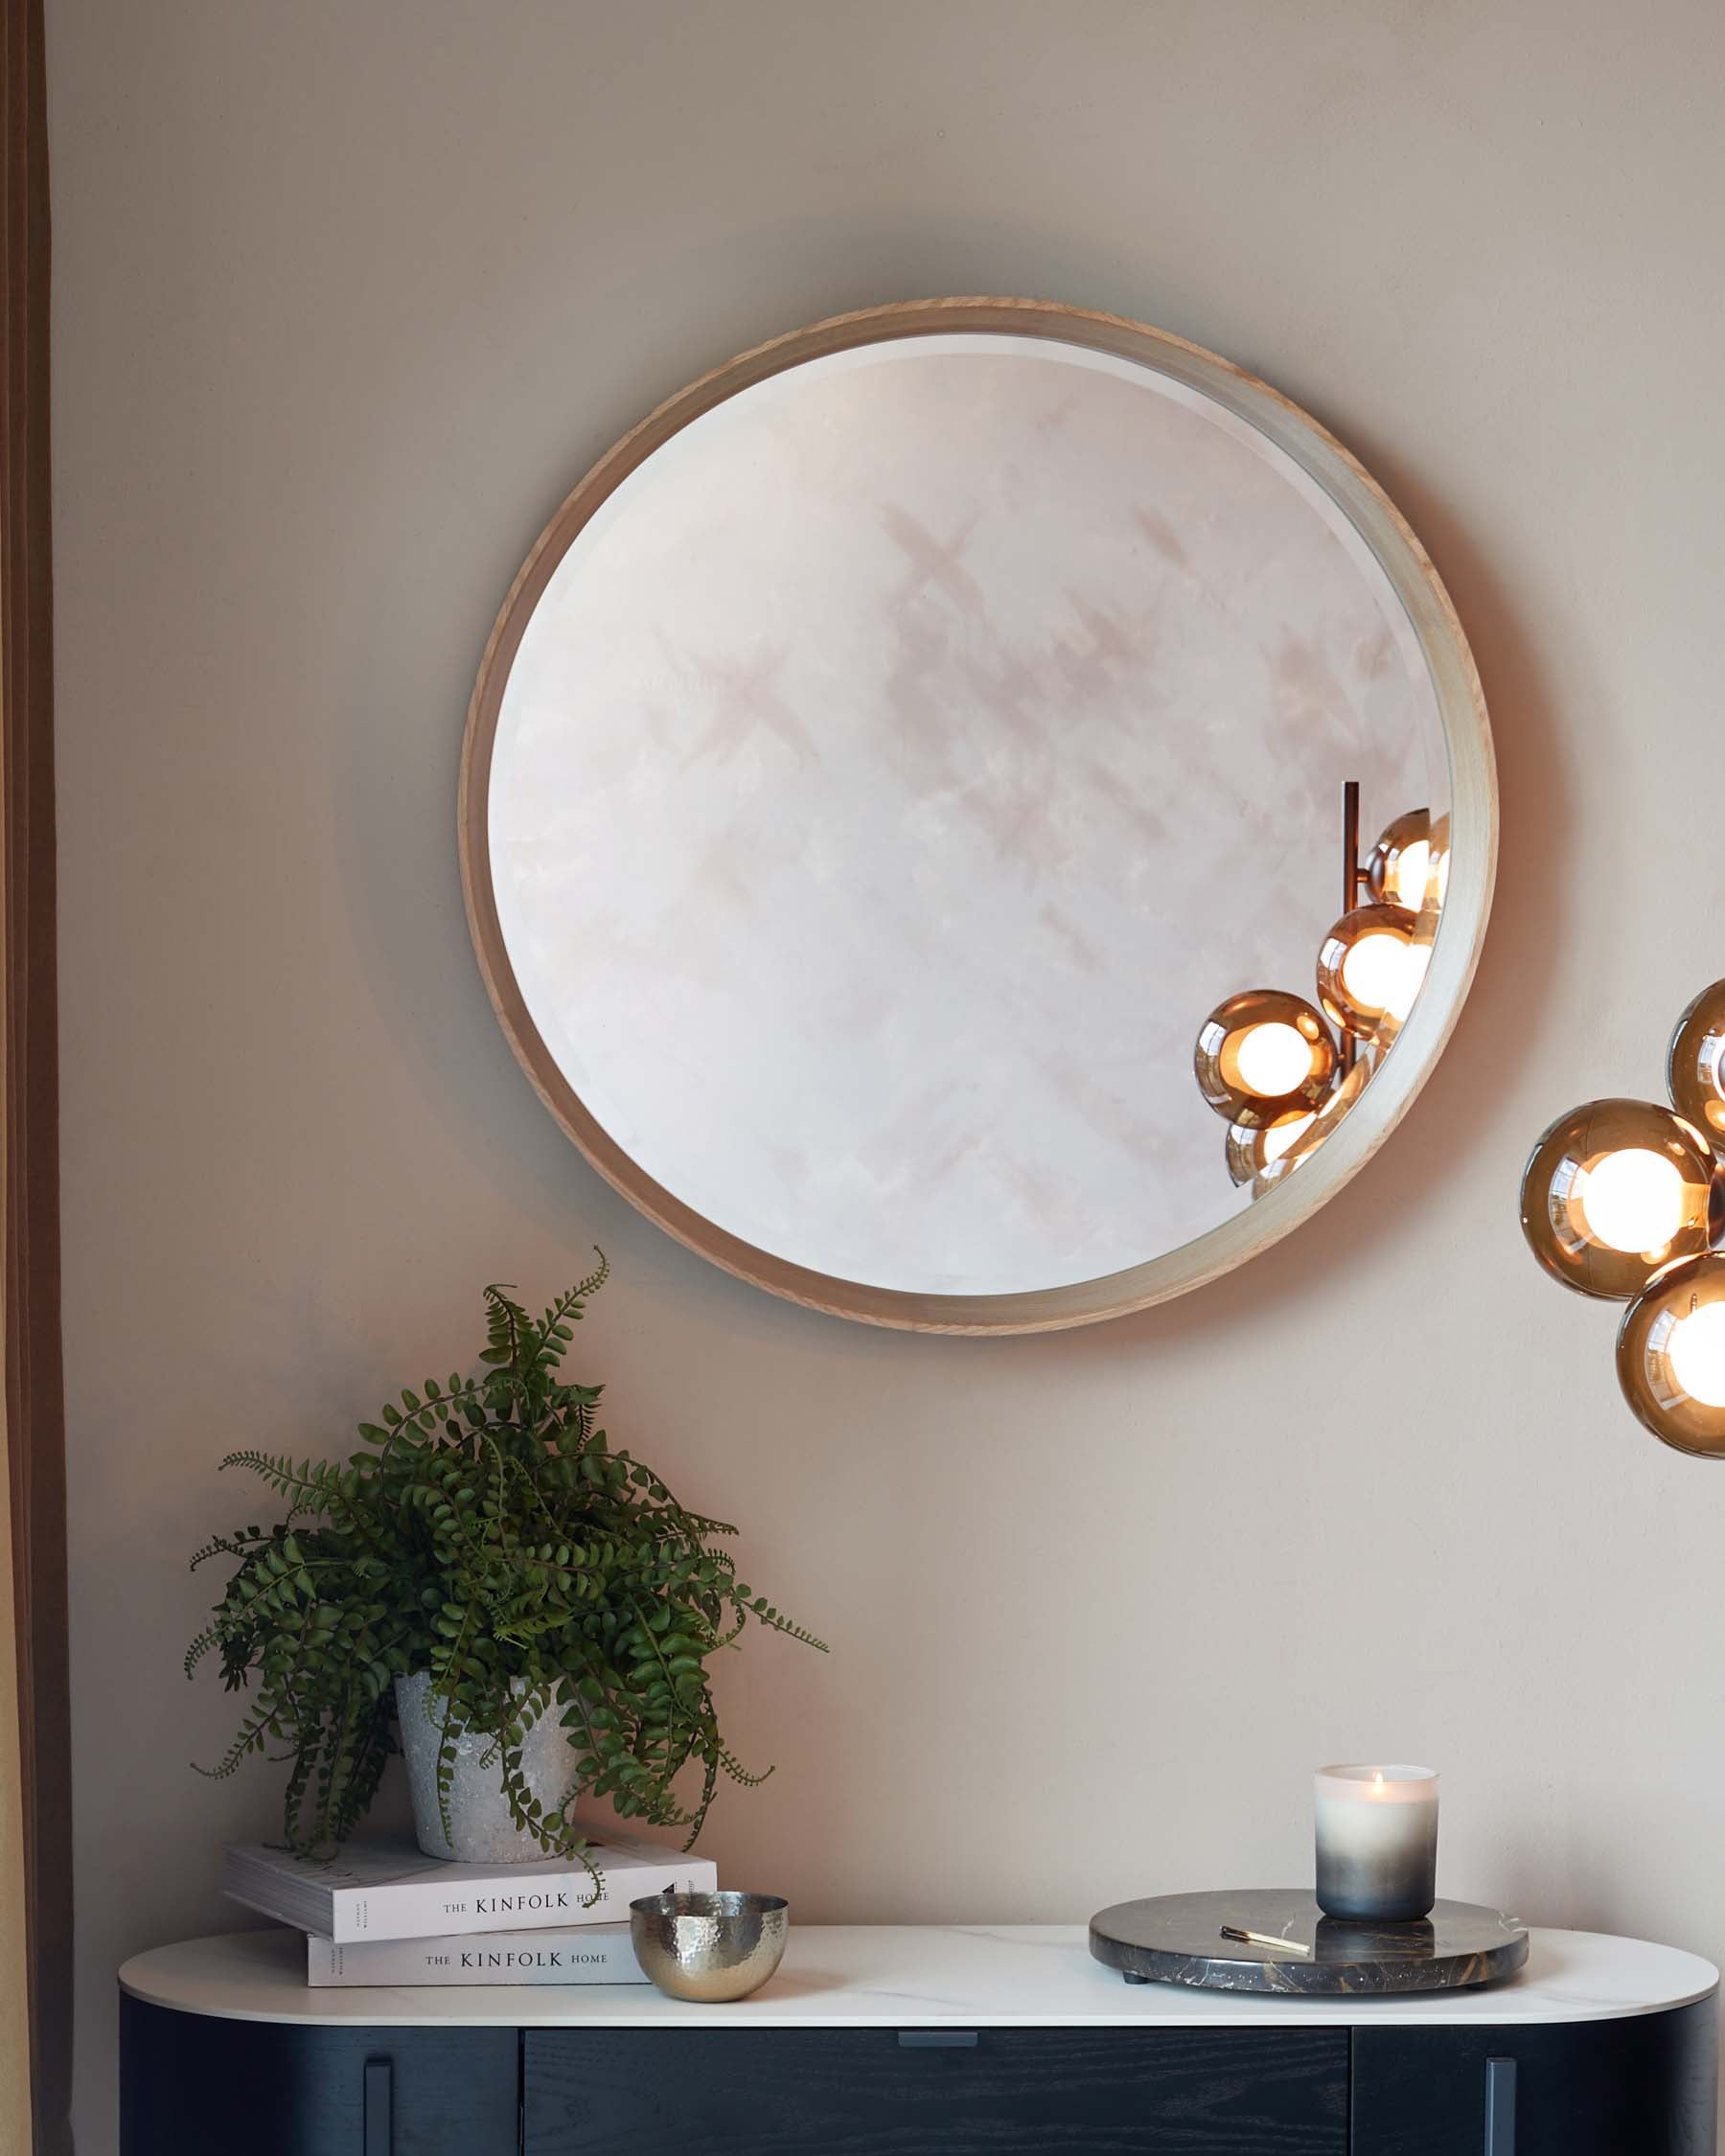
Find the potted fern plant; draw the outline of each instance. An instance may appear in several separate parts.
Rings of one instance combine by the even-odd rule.
[[[485,1289],[486,1341],[476,1374],[426,1380],[359,1426],[360,1448],[345,1462],[235,1452],[221,1465],[248,1469],[288,1505],[282,1521],[214,1537],[191,1561],[238,1560],[211,1621],[187,1650],[187,1676],[216,1653],[228,1689],[252,1689],[238,1733],[212,1774],[225,1778],[256,1752],[287,1752],[284,1839],[300,1853],[325,1852],[348,1836],[368,1809],[398,1738],[407,1754],[419,1842],[427,1854],[494,1861],[583,1852],[569,1810],[576,1788],[610,1800],[620,1816],[698,1835],[722,1779],[755,1784],[722,1735],[706,1672],[712,1655],[737,1642],[751,1620],[826,1651],[736,1574],[725,1524],[683,1507],[651,1468],[610,1445],[595,1417],[601,1388],[564,1381],[560,1365],[586,1302],[608,1277],[602,1252],[598,1268],[534,1319],[504,1286]]]

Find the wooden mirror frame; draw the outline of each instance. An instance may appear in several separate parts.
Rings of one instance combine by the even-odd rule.
[[[1409,1109],[1453,1029],[1483,947],[1495,873],[1498,805],[1489,726],[1477,669],[1450,599],[1418,540],[1381,488],[1339,442],[1291,401],[1228,360],[1174,335],[1130,320],[1055,303],[981,297],[905,302],[833,317],[751,349],[664,401],[592,466],[553,516],[511,586],[486,646],[468,716],[458,802],[459,851],[469,921],[481,971],[500,1024],[540,1098],[596,1170],[649,1219],[695,1251],[748,1282],[806,1307],[877,1325],[959,1335],[1020,1333],[1076,1326],[1139,1310],[1204,1285],[1270,1247],[1309,1218],[1366,1163]],[[551,1058],[524,1004],[500,933],[486,837],[492,751],[505,685],[526,624],[571,541],[620,483],[681,428],[738,392],[811,359],[889,339],[966,332],[1047,338],[1139,362],[1197,390],[1246,421],[1301,467],[1344,512],[1372,552],[1411,619],[1434,683],[1450,766],[1452,850],[1447,892],[1423,989],[1383,1067],[1316,1156],[1242,1211],[1175,1250],[1108,1276],[1034,1292],[965,1296],[894,1291],[835,1277],[778,1257],[727,1233],[649,1177],[594,1119]]]

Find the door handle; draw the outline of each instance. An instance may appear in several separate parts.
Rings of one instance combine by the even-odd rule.
[[[362,2156],[393,2156],[392,2113],[392,2061],[387,2056],[366,2058],[363,2070],[363,2103]]]
[[[1512,2058],[1493,2057],[1486,2061],[1484,2156],[1515,2156],[1517,2062]]]
[[[901,2030],[898,2035],[899,2047],[905,2049],[976,2049],[979,2044],[978,2032],[942,2030]]]

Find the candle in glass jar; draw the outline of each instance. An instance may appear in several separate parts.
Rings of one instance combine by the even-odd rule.
[[[1434,1770],[1416,1765],[1348,1765],[1326,1766],[1315,1778],[1317,1900],[1329,1916],[1360,1920],[1407,1921],[1425,1916],[1435,1902],[1439,1778]]]

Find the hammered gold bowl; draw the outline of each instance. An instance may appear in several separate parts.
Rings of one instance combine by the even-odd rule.
[[[643,1971],[658,1988],[677,1999],[706,2004],[733,2002],[752,1994],[775,1973],[783,1955],[789,1931],[788,1902],[782,1897],[748,1892],[665,1892],[631,1903],[631,1936]]]

